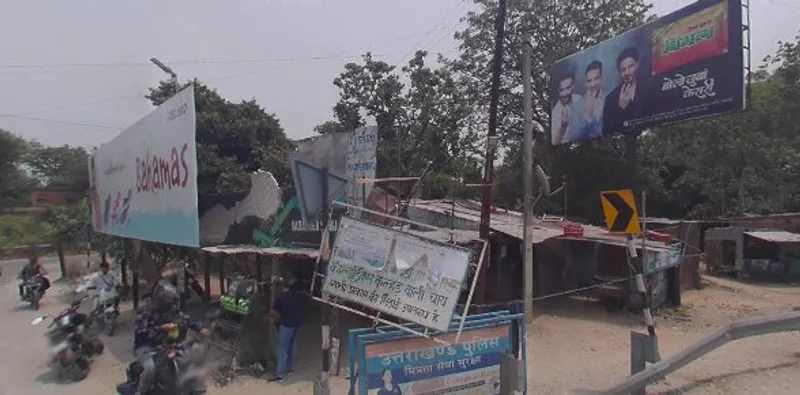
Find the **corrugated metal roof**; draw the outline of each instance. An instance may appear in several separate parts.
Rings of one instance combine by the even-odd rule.
[[[471,241],[480,240],[479,232],[475,231],[463,230],[456,229],[452,230],[448,229],[438,229],[431,231],[422,231],[406,227],[402,231],[408,233],[442,242],[449,242],[451,239],[451,232],[454,243],[463,244],[471,242]]]
[[[446,214],[452,214],[456,217],[465,220],[474,222],[477,226],[480,222],[480,203],[473,201],[456,201],[454,206],[450,200],[413,201],[411,206],[420,209]],[[523,219],[521,213],[512,211],[502,211],[491,215],[491,229],[498,232],[503,233],[521,240],[523,236]],[[562,237],[564,222],[560,221],[545,221],[535,217],[532,231],[534,243],[540,243],[552,238]],[[584,224],[580,224],[584,231],[583,239],[600,243],[625,247],[627,244],[625,238],[621,235],[609,233],[605,228]],[[648,240],[646,244],[648,249],[664,249],[668,248],[662,243]],[[637,239],[636,245],[641,247],[641,239]]]
[[[771,242],[780,243],[800,243],[800,234],[783,231],[745,231],[744,234],[763,240]]]
[[[279,256],[287,256],[312,259],[317,257],[319,255],[319,251],[314,249],[296,248],[268,247],[262,247],[251,245],[217,245],[219,246],[203,247],[202,250],[210,253],[233,254],[245,254],[249,253],[262,255]]]

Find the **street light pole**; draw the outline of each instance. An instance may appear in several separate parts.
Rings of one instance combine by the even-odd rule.
[[[185,309],[186,299],[184,296],[187,290],[185,274],[187,269],[184,262],[179,262],[177,276],[177,288],[179,296],[179,305],[181,310]],[[174,87],[173,95],[175,95],[179,92],[178,75],[168,66],[155,57],[151,57],[150,60],[154,65],[170,76]],[[138,271],[138,264],[137,269]]]
[[[168,66],[155,57],[150,57],[150,61],[160,69],[171,77],[172,80],[175,87],[175,95],[178,91],[178,75]]]

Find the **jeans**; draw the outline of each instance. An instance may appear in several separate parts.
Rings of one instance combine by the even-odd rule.
[[[139,377],[137,389],[137,393],[142,394],[149,390],[152,386],[156,373],[156,369],[155,362],[153,358],[155,351],[148,346],[142,346],[133,350],[133,352],[135,357],[138,361],[143,369]]]
[[[276,376],[281,377],[293,371],[293,364],[294,360],[298,328],[279,325],[278,330],[278,348],[277,369]]]

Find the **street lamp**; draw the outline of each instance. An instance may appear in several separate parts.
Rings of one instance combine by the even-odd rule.
[[[178,77],[176,73],[168,66],[155,57],[150,57],[150,61],[160,69],[171,77],[175,86],[176,94],[179,89],[178,84]]]

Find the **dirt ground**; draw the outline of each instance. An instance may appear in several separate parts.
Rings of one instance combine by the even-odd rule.
[[[630,330],[645,331],[640,314],[614,311],[579,297],[536,305],[537,316],[530,328],[528,342],[529,394],[564,394],[593,392],[613,386],[630,374]],[[21,306],[16,295],[16,282],[5,280],[0,287],[0,311],[6,311],[0,331],[0,395],[43,394],[56,390],[60,394],[110,394],[124,375],[124,367],[130,360],[132,314],[125,305],[119,332],[114,338],[106,339],[107,352],[96,359],[90,376],[84,382],[73,384],[57,384],[48,366],[48,350],[44,336],[45,326],[31,327],[29,323],[37,314]],[[698,361],[671,375],[663,382],[648,388],[650,394],[800,394],[800,334],[784,333],[742,340],[715,351]],[[699,339],[717,327],[736,318],[785,310],[800,305],[800,287],[747,283],[707,276],[704,289],[684,292],[682,308],[660,311],[656,323],[662,356],[668,356]],[[296,375],[283,385],[267,383],[263,378],[240,378],[223,388],[210,385],[209,395],[256,394],[312,394],[314,378],[319,369],[319,327],[313,318],[301,330]],[[41,310],[47,314],[56,313],[64,307],[70,286],[63,282],[47,295]],[[341,378],[333,378],[331,394],[347,394],[346,354]],[[355,327],[361,321],[346,315],[344,321]]]

